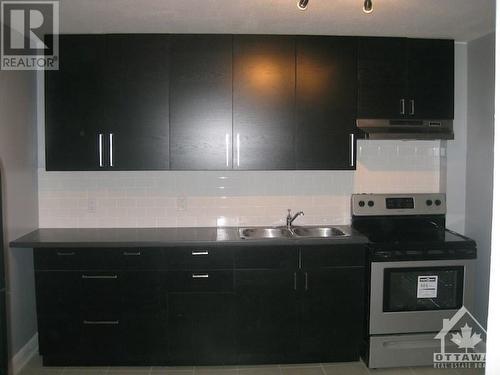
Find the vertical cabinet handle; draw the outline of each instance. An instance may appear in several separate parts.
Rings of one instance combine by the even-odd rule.
[[[400,114],[403,115],[404,115],[406,111],[405,108],[405,99],[400,99]]]
[[[240,164],[240,135],[238,132],[236,138],[237,156],[237,165],[239,168]]]
[[[226,133],[225,138],[226,156],[226,167],[229,167],[230,157],[229,149],[230,143],[230,137],[229,133]]]
[[[415,113],[415,101],[416,100],[412,99],[410,101],[410,115],[414,115]]]
[[[99,167],[103,168],[103,135],[101,132],[98,136],[98,145]]]
[[[111,133],[109,135],[109,148],[110,146],[109,153],[109,162],[111,167],[114,167],[114,148],[113,150],[114,144],[113,139],[115,134]]]
[[[351,133],[350,136],[350,166],[353,167],[354,167],[355,161],[355,156],[354,152],[355,146],[355,137],[354,133]]]
[[[296,292],[297,288],[297,274],[298,273],[294,272],[294,289]]]
[[[308,289],[308,285],[309,287],[308,282],[308,272],[305,272],[305,288],[306,292]]]

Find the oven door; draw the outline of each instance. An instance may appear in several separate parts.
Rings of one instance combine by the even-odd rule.
[[[411,261],[389,262],[371,262],[370,308],[370,334],[385,334],[431,332],[439,331],[442,327],[443,319],[450,319],[461,306],[472,307],[473,299],[474,260],[444,260],[440,261]]]

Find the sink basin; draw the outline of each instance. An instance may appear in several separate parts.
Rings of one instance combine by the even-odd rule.
[[[334,227],[296,227],[292,229],[292,230],[295,235],[299,237],[323,238],[328,238],[346,236],[346,233],[339,229]]]
[[[253,228],[240,228],[239,231],[240,237],[243,239],[271,239],[290,238],[291,234],[289,230],[283,227],[273,227],[269,228],[259,227],[255,227]]]

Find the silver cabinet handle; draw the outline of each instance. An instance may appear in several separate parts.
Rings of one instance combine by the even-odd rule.
[[[101,167],[101,169],[104,165],[103,164],[103,135],[101,132],[98,136],[98,144],[99,162],[99,167]]]
[[[230,137],[229,133],[226,133],[225,137],[226,155],[226,167],[229,167],[229,165],[230,159],[229,161],[230,156],[229,149]]]
[[[109,321],[95,321],[83,320],[83,324],[86,325],[119,325],[119,320]]]
[[[141,256],[142,252],[141,254],[141,251],[135,252],[128,252],[127,251],[123,252],[123,255],[126,256]]]
[[[308,288],[308,272],[305,272],[305,289],[307,292]]]
[[[207,251],[193,251],[191,252],[192,256],[200,256],[209,255],[209,252]]]
[[[192,274],[192,278],[195,279],[205,279],[209,278],[209,275],[207,274]]]
[[[354,168],[355,158],[354,150],[355,146],[355,136],[352,132],[350,135],[350,166]]]
[[[58,250],[57,255],[60,256],[74,256],[75,254],[75,252],[59,252]]]
[[[109,136],[110,149],[109,150],[109,162],[111,167],[114,167],[114,152],[113,148],[114,144],[113,139],[114,136],[113,133],[110,133]]]
[[[116,275],[84,275],[86,274],[82,275],[82,279],[116,279],[119,277]]]
[[[400,99],[400,114],[403,115],[404,115],[406,111],[405,110],[405,99]]]
[[[241,134],[237,133],[237,143],[236,141],[237,145],[237,165],[239,168],[240,164],[240,135]]]
[[[415,101],[416,100],[412,99],[410,101],[410,115],[414,115],[415,113]]]

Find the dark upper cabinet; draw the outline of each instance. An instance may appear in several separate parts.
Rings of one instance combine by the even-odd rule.
[[[423,119],[454,119],[454,42],[450,40],[414,39],[409,39],[408,44],[409,71],[408,78],[408,94],[410,109],[409,107],[411,117]]]
[[[358,103],[357,114],[358,118],[399,118],[404,115],[404,99],[406,101],[408,69],[407,62],[406,39],[400,38],[360,38],[358,46]]]
[[[248,170],[264,170],[295,169],[295,120],[294,116],[295,100],[295,38],[284,36],[239,36],[234,36],[233,59],[233,169]]]
[[[105,82],[105,108],[104,115],[107,127],[104,137],[108,152],[104,167],[116,170],[160,170],[169,169],[169,63],[170,43],[168,35],[134,34],[136,35],[106,35]]]
[[[359,38],[358,53],[358,105],[357,112],[358,118],[407,119],[453,119],[454,113],[454,42],[450,40],[410,39],[398,38]]]
[[[346,37],[314,37],[305,36],[297,38],[296,53],[297,57],[296,68],[296,102],[297,132],[295,140],[296,146],[296,169],[355,169],[355,122],[357,91],[356,69],[357,63],[357,39]]]
[[[96,35],[59,35],[60,51],[60,69],[56,71],[45,71],[45,117],[46,167],[48,171],[58,170],[62,171],[81,170],[98,170],[105,159],[103,145],[104,139],[98,135],[103,134],[106,126],[103,114],[103,86],[104,80],[103,60],[105,45],[105,37]]]
[[[232,168],[232,35],[179,35],[172,37],[170,92],[170,131],[171,169],[180,170],[223,170]]]

